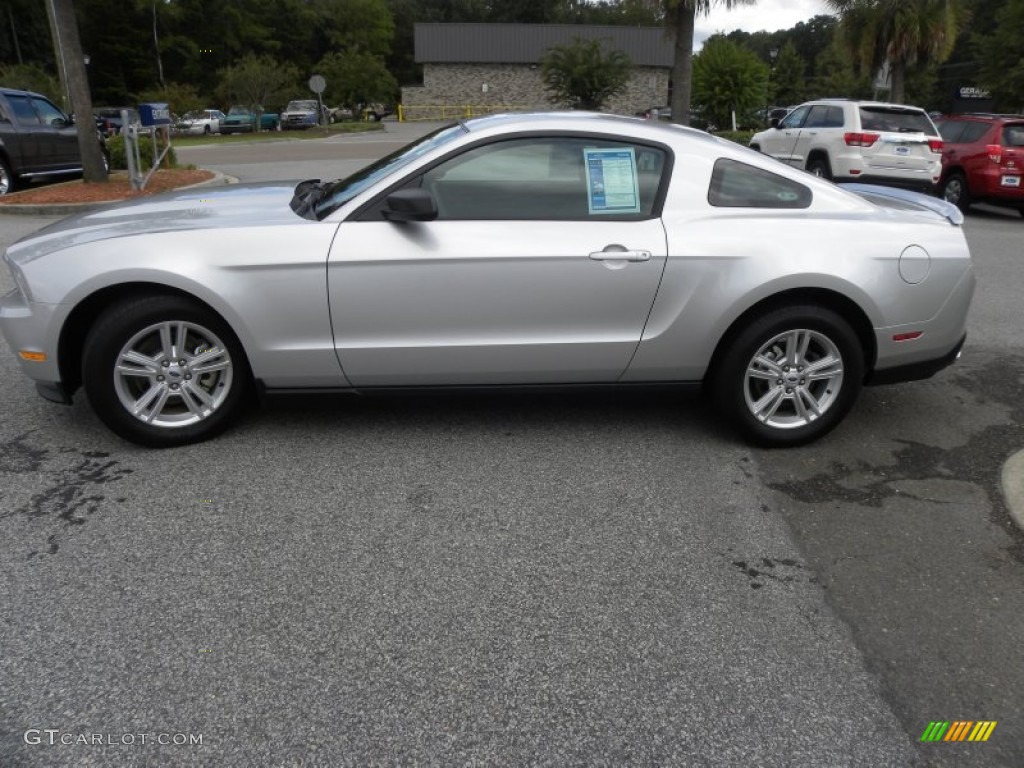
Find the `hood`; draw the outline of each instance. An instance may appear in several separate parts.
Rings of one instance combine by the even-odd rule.
[[[267,182],[254,184],[196,188],[166,193],[105,207],[74,215],[46,227],[20,240],[8,249],[7,256],[13,262],[22,264],[54,251],[95,241],[143,234],[189,230],[289,225],[302,226],[314,223],[295,214],[289,206],[296,182]]]

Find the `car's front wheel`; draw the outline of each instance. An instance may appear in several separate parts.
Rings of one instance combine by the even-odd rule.
[[[134,443],[151,447],[169,447],[202,441],[222,432],[243,408],[251,379],[242,347],[228,326],[211,311],[181,296],[150,296],[117,304],[100,317],[87,335],[83,356],[83,384],[89,400],[100,419],[115,433]]]
[[[754,318],[733,337],[712,374],[712,390],[719,405],[749,439],[763,446],[793,446],[813,441],[833,429],[852,407],[860,391],[864,377],[864,352],[855,332],[843,317],[823,307],[809,305],[779,308]]]

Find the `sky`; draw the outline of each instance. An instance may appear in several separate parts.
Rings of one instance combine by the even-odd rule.
[[[716,5],[708,16],[698,16],[696,20],[695,35],[695,50],[708,37],[718,31],[729,32],[739,29],[749,32],[772,31],[791,28],[801,21],[806,21],[816,15],[830,12],[824,0],[758,0],[754,5],[735,8],[727,11],[720,4]]]

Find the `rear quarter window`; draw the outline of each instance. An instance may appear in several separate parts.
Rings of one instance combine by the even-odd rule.
[[[810,206],[814,195],[809,188],[799,183],[766,170],[730,159],[720,158],[715,164],[708,194],[708,202],[716,207],[791,209],[802,209]]]
[[[1024,123],[1014,124],[1005,126],[1003,130],[1003,142],[1004,146],[1013,147],[1024,147]]]

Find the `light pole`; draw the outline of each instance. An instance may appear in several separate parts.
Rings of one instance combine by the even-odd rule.
[[[779,54],[779,48],[773,47],[768,51],[770,71],[769,72],[768,85],[766,91],[765,124],[770,124],[770,110],[772,78],[775,64]]]

